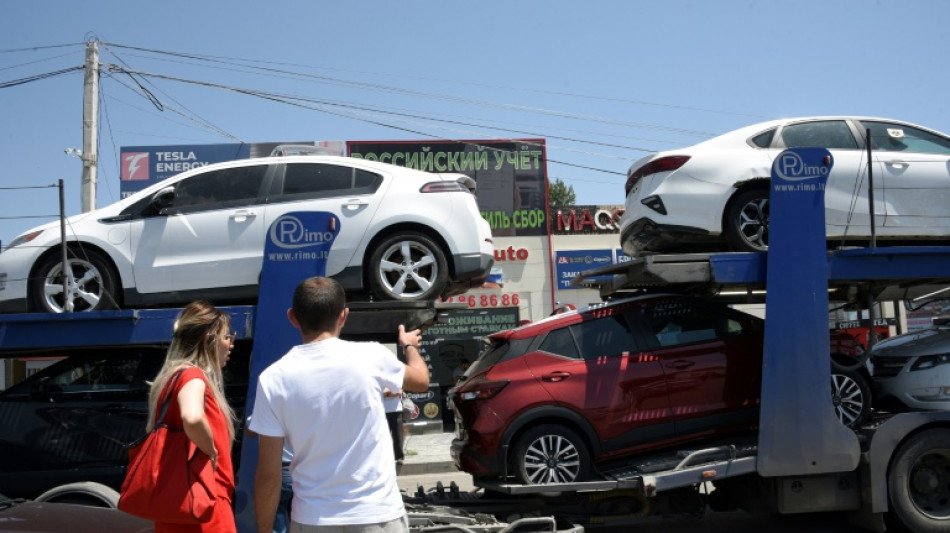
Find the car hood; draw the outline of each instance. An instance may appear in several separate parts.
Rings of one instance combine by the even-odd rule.
[[[24,231],[11,241],[13,243],[28,234],[39,231],[43,232],[38,242],[43,242],[49,239],[54,239],[58,240],[60,235],[60,222],[57,218],[57,220],[38,226],[29,229]],[[67,240],[71,236],[70,229],[75,227],[79,222],[96,214],[101,214],[101,211],[97,210],[66,217],[67,235]]]
[[[870,354],[874,357],[893,357],[898,356],[903,357],[929,355],[944,353],[950,353],[950,328],[930,328],[889,338],[879,342],[873,346]]]
[[[114,509],[62,503],[43,503],[28,501],[0,511],[0,533],[14,532],[53,533],[67,530],[73,533],[100,533],[104,532],[121,533],[145,533],[155,531],[152,523],[132,516]]]

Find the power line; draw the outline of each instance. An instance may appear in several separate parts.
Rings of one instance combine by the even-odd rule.
[[[187,113],[186,118],[200,124],[217,132],[223,136],[239,142],[244,142],[238,138],[221,128],[213,124],[196,113],[180,102],[163,92],[156,85],[149,83],[149,84],[179,106],[183,111]],[[110,54],[114,56],[119,61],[128,67],[128,64],[114,52],[110,50]],[[141,88],[145,91],[144,87]]]
[[[30,47],[25,47],[21,48],[0,50],[0,54],[11,53],[28,52],[26,51],[34,52],[40,50],[68,47],[82,46],[84,47],[86,43],[67,43],[65,44],[53,45]]]
[[[155,107],[161,111],[167,110],[195,124],[208,131],[224,137],[229,138],[238,142],[244,142],[244,141],[224,130],[200,118],[181,111],[175,107],[163,103]],[[130,75],[129,77],[134,80],[139,88],[146,92],[145,98],[154,105],[157,100],[151,92],[146,89],[136,80]],[[113,75],[108,76],[122,86],[137,94],[135,89]],[[130,74],[124,68],[117,67],[121,73]]]
[[[228,64],[235,64],[249,68],[264,68],[237,62],[245,62],[286,67],[316,69],[379,76],[396,76],[416,80],[427,81],[496,89],[512,90],[531,93],[556,95],[584,99],[675,109],[708,113],[755,118],[767,118],[760,115],[674,104],[651,102],[646,101],[614,97],[584,94],[571,92],[508,86],[467,81],[449,80],[428,77],[385,74],[374,72],[273,61],[242,58],[228,56],[210,55],[176,52],[111,43],[103,43],[109,46],[156,54],[208,62],[216,62]],[[294,73],[303,76],[309,75],[301,73]]]
[[[68,56],[74,55],[76,52],[67,52],[69,53],[62,54],[41,59],[18,64],[0,68],[0,71],[13,69],[21,67],[40,63]]]
[[[654,124],[620,121],[606,117],[581,115],[562,111],[514,104],[491,102],[429,92],[412,90],[383,84],[348,80],[275,68],[250,65],[238,63],[237,66],[260,71],[272,76],[276,74],[287,76],[300,77],[335,85],[427,98],[437,100],[539,114],[571,119],[599,122],[613,125],[647,129],[701,137],[712,137],[712,133]],[[106,46],[125,48],[212,63],[234,64],[217,57],[164,51],[106,43]],[[223,58],[231,60],[235,58]]]
[[[232,91],[237,93],[322,112],[368,123],[396,130],[438,139],[445,139],[444,137],[413,129],[398,126],[384,122],[356,117],[343,113],[317,108],[299,103],[299,100],[313,104],[346,107],[353,107],[330,102],[321,101],[248,89],[233,87],[220,84],[199,81],[161,74],[138,71],[134,71],[134,74],[145,77],[149,76],[167,80]],[[621,174],[615,171],[555,160],[548,158],[547,161],[573,167],[594,171],[615,174]],[[123,68],[116,65],[110,65],[109,69],[124,70]],[[472,146],[479,143],[471,142]]]
[[[3,89],[25,84],[50,78],[77,71],[81,71],[85,68],[82,66],[77,66],[68,68],[27,77],[0,83],[0,89]]]
[[[0,186],[0,190],[16,190],[35,189],[58,188],[58,185],[54,184],[49,185],[23,186],[1,187]]]

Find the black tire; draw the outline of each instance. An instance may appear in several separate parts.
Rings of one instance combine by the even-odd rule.
[[[871,413],[871,392],[869,383],[863,375],[856,371],[833,368],[831,375],[832,399],[836,415],[843,424],[850,428],[857,428],[866,421]]]
[[[590,457],[586,444],[576,433],[565,427],[553,424],[543,424],[530,429],[517,440],[512,458],[515,474],[523,484],[532,485],[555,483],[567,483],[583,481],[588,478],[590,467]]]
[[[118,278],[109,261],[99,253],[93,250],[78,250],[72,248],[68,249],[68,262],[76,283],[68,292],[68,298],[73,304],[73,312],[94,311],[117,308]],[[61,257],[57,252],[42,259],[34,276],[29,282],[29,298],[31,311],[38,312],[62,313],[65,301],[62,287],[64,275]]]
[[[887,482],[890,507],[889,512],[898,523],[908,530],[917,533],[933,533],[950,531],[950,429],[928,429],[911,437],[899,447],[890,465]]]
[[[119,497],[119,493],[110,487],[96,482],[77,482],[53,488],[36,497],[33,501],[40,502],[65,503],[117,509]]]
[[[753,252],[766,251],[768,246],[769,196],[768,189],[758,188],[744,191],[736,195],[727,206],[723,226],[723,231],[730,250],[740,252]]]
[[[384,238],[371,253],[369,264],[369,285],[375,296],[384,300],[434,300],[443,293],[448,279],[447,261],[444,252],[431,238],[416,232],[399,232]]]

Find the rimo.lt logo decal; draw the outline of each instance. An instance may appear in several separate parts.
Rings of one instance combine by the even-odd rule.
[[[297,249],[331,243],[334,239],[335,235],[333,231],[313,231],[305,227],[305,226],[299,218],[288,215],[277,220],[272,226],[270,232],[270,238],[272,242],[280,248],[291,249]]]
[[[828,164],[810,165],[805,162],[799,153],[787,151],[780,154],[774,166],[777,175],[781,178],[787,181],[800,181],[822,177],[827,177],[831,167],[830,162],[830,155]]]
[[[269,231],[269,239],[275,247],[286,251],[268,253],[268,260],[273,261],[298,261],[329,259],[329,249],[336,236],[335,231],[315,231],[307,227],[300,218],[292,215],[284,215],[273,223]],[[318,249],[307,249],[315,247]]]
[[[149,180],[149,152],[125,152],[122,157],[122,164],[120,177],[121,181],[145,181]]]

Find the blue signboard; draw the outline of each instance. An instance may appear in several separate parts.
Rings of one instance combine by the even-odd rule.
[[[560,251],[556,253],[556,264],[557,290],[579,289],[584,287],[570,285],[571,281],[581,272],[587,270],[608,265],[613,263],[613,250],[607,249],[597,249],[593,250],[580,250]]]
[[[767,254],[767,312],[765,332],[757,471],[764,476],[802,475],[852,471],[858,466],[859,448],[855,433],[844,426],[835,415],[831,395],[831,361],[828,337],[813,335],[818,331],[827,331],[829,302],[828,293],[829,272],[825,222],[825,186],[833,164],[832,156],[827,150],[819,148],[797,148],[783,151],[773,162],[770,198],[769,248]]]
[[[325,275],[327,259],[334,240],[340,231],[340,221],[334,214],[323,212],[291,212],[277,219],[269,228],[265,245],[260,286],[260,293],[254,327],[254,339],[245,414],[252,414],[258,379],[262,371],[301,341],[300,332],[290,324],[285,311],[291,307],[293,292],[298,284],[309,277]],[[255,531],[253,499],[253,486],[258,454],[257,438],[244,438],[235,497],[235,510],[239,531],[246,532]]]

